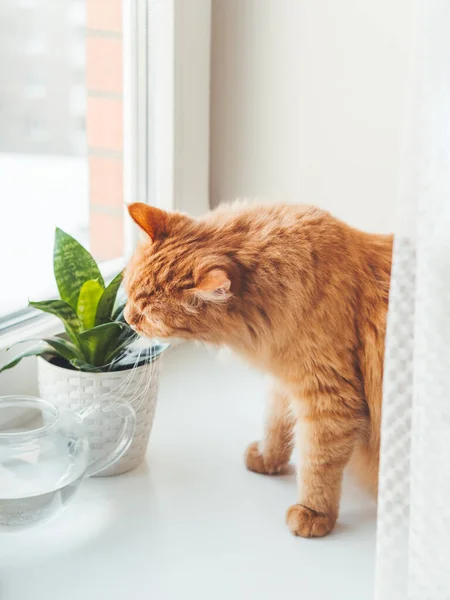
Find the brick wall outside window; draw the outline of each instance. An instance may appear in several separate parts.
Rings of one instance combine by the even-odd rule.
[[[89,168],[90,214],[90,243],[92,252],[97,260],[108,260],[123,257],[125,248],[123,214],[124,195],[123,186],[123,55],[122,26],[122,0],[86,0],[86,39],[87,133]]]

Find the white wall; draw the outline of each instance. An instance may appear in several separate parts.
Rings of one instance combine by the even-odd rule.
[[[356,226],[375,231],[389,231],[393,224],[392,206],[397,194],[409,65],[410,40],[414,0],[238,0],[213,0],[212,33],[211,154],[210,188],[212,205],[239,196],[254,196],[320,205]]]

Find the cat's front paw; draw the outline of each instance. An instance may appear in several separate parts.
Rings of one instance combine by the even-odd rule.
[[[306,538],[318,537],[322,537],[331,532],[335,524],[335,519],[332,519],[331,516],[324,513],[320,513],[303,505],[297,504],[289,507],[286,518],[289,529],[294,535]]]
[[[281,465],[275,461],[272,460],[268,457],[264,457],[260,450],[260,442],[254,442],[249,445],[245,453],[245,462],[246,466],[250,471],[262,474],[271,475],[280,473],[285,465]]]

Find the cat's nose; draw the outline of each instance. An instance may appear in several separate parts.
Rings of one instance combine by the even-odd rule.
[[[139,319],[139,315],[137,311],[128,303],[125,308],[124,312],[124,316],[125,320],[132,329],[135,330]]]

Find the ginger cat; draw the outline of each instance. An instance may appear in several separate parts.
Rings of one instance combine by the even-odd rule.
[[[287,511],[287,523],[292,533],[304,537],[322,537],[332,530],[338,518],[343,470],[351,460],[376,493],[379,456],[384,344],[391,266],[392,236],[366,234],[348,226],[328,213],[313,207],[288,205],[270,206],[239,204],[222,206],[199,220],[136,203],[129,206],[130,216],[148,236],[148,242],[139,247],[126,270],[126,285],[129,299],[125,314],[126,320],[139,332],[148,337],[173,337],[198,340],[230,347],[273,378],[264,440],[249,445],[245,457],[247,468],[261,474],[277,474],[287,466],[295,443],[299,453],[297,502]]]

